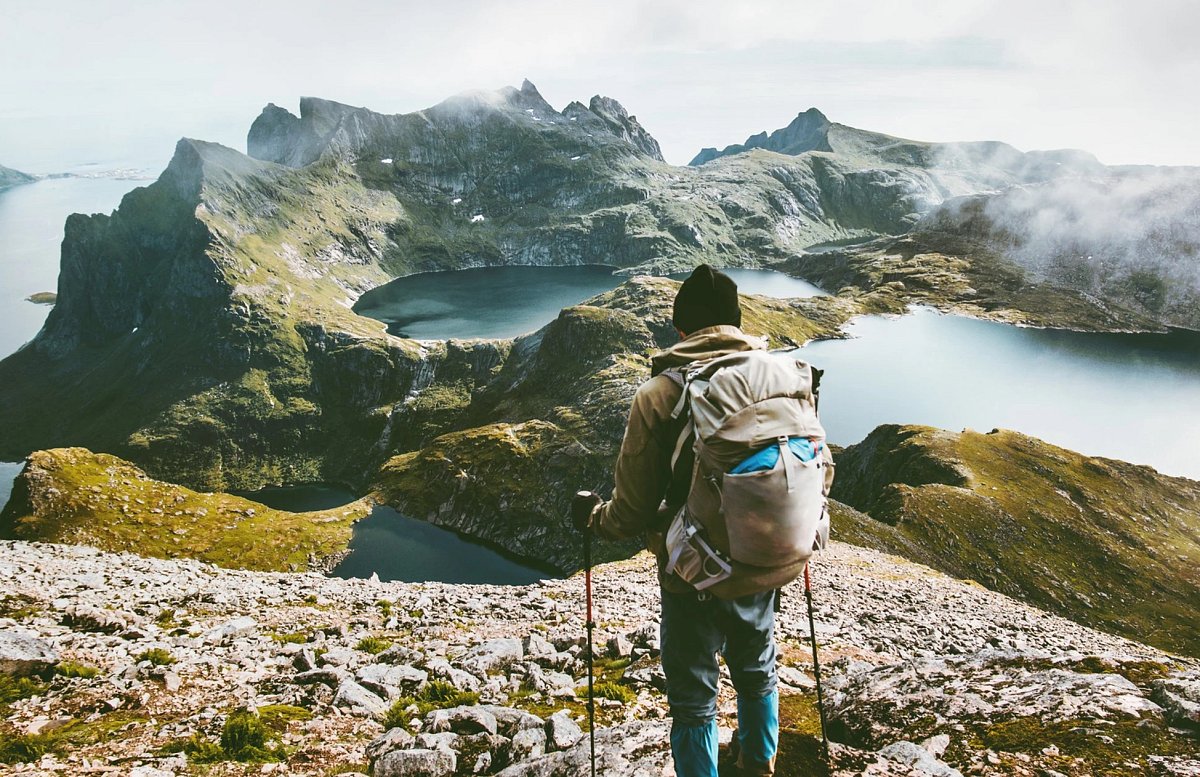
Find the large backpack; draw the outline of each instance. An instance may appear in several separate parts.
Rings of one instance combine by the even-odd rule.
[[[780,588],[800,574],[814,551],[825,546],[828,536],[827,493],[832,481],[832,461],[817,413],[818,386],[821,372],[784,351],[749,350],[686,365],[669,376],[680,384],[683,392],[672,414],[683,426],[672,457],[672,487],[666,501],[676,511],[667,532],[668,570],[698,589],[726,599]],[[759,460],[771,445],[779,450],[772,467],[733,473],[743,462]],[[804,461],[792,449],[796,442],[814,456]]]

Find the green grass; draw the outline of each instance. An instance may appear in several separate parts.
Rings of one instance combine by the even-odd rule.
[[[285,644],[306,644],[309,640],[309,634],[305,632],[280,633],[272,632],[270,635],[272,640]]]
[[[355,646],[357,650],[374,655],[378,654],[388,649],[392,645],[392,641],[388,639],[374,636],[369,636],[361,639]]]
[[[161,751],[165,753],[186,753],[191,763],[208,764],[226,761],[236,761],[246,763],[262,763],[285,761],[288,753],[282,746],[274,742],[276,733],[261,716],[242,707],[228,714],[218,741],[215,742],[197,733],[190,738],[170,743]],[[287,719],[300,719],[291,711],[281,713],[277,710],[272,710],[268,719],[277,724]]]
[[[1156,722],[1127,719],[1115,722],[1072,720],[1048,723],[1034,717],[1018,717],[1012,719],[984,724],[975,729],[970,745],[1006,753],[1023,753],[1050,760],[1052,767],[1074,774],[1103,774],[1115,777],[1133,777],[1147,773],[1149,755],[1200,757],[1200,743],[1190,737],[1177,735]],[[1044,756],[1041,751],[1052,743],[1059,748],[1059,756]]]
[[[43,612],[44,608],[35,600],[29,597],[21,595],[10,595],[0,599],[0,616],[22,621],[27,620]]]
[[[71,661],[63,661],[58,664],[54,670],[57,675],[70,678],[79,678],[88,679],[96,677],[99,673],[99,669],[95,667]]]
[[[5,674],[0,674],[0,708],[13,702],[41,694],[46,690],[46,684],[35,678],[23,677],[15,677]]]
[[[132,724],[145,722],[145,718],[137,714],[125,712],[115,712],[91,722],[73,721],[63,726],[41,734],[22,734],[0,728],[0,763],[25,763],[36,761],[48,752],[63,755],[74,752],[79,748],[110,739],[118,730]]]
[[[637,695],[629,687],[613,681],[606,681],[600,683],[594,684],[593,688],[595,697],[619,702],[623,704],[630,704],[636,701]],[[580,690],[585,698],[587,690],[585,685],[583,688],[576,691],[578,695]]]
[[[414,715],[405,710],[416,704],[418,711],[415,717],[422,717],[432,710],[474,705],[479,702],[479,694],[475,692],[465,692],[444,681],[435,680],[429,682],[413,696],[398,698],[390,707],[383,720],[384,729],[400,727],[407,728],[409,721]]]
[[[167,650],[163,648],[150,648],[137,655],[136,660],[139,662],[147,661],[155,666],[167,666],[176,662],[176,658]]]
[[[293,722],[310,720],[313,716],[312,712],[302,707],[284,704],[268,705],[257,708],[258,716],[264,725],[274,731],[281,732],[285,731],[288,725]]]
[[[11,516],[11,536],[18,539],[86,544],[112,552],[131,552],[159,558],[192,557],[226,567],[276,571],[307,570],[311,557],[324,558],[347,548],[354,522],[369,512],[369,506],[362,501],[326,511],[299,513],[275,510],[255,502],[225,493],[204,493],[147,477],[141,469],[118,457],[81,448],[63,448],[33,452],[30,465],[44,485],[34,502],[22,502],[21,514]],[[175,615],[167,610],[158,617],[159,626],[170,627]]]

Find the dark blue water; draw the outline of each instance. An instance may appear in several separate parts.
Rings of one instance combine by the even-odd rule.
[[[508,338],[534,331],[556,318],[560,310],[612,289],[624,282],[628,276],[614,275],[612,267],[585,265],[562,267],[511,266],[416,274],[402,277],[364,294],[353,308],[358,314],[384,321],[393,335],[418,339]],[[818,296],[824,293],[811,283],[770,270],[732,269],[723,271],[735,280],[741,292],[785,298]],[[670,276],[682,280],[688,273]]]
[[[375,573],[383,581],[468,583],[525,585],[549,577],[549,573],[527,565],[506,554],[424,521],[407,517],[386,506],[376,506],[371,513],[354,526],[349,555],[330,573],[342,578],[368,578]],[[239,494],[276,509],[300,512],[335,508],[356,500],[356,495],[342,488],[325,485],[301,485],[289,487],[276,487]]]
[[[614,275],[611,267],[585,265],[565,267],[538,267],[516,266],[472,269],[405,276],[364,294],[353,308],[358,314],[386,322],[389,332],[397,336],[420,339],[508,338],[534,331],[553,320],[562,309],[614,288],[625,280],[624,276]]]
[[[854,444],[881,423],[917,423],[953,430],[969,428],[985,432],[997,427],[1012,429],[1078,452],[1151,465],[1165,473],[1200,479],[1200,335],[1181,333],[1170,335],[1096,334],[1021,328],[918,309],[904,317],[869,316],[858,319],[847,328],[854,340],[811,342],[798,353],[826,373],[822,383],[821,416],[832,443]]]

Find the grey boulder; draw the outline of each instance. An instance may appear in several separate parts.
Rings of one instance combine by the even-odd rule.
[[[334,706],[344,709],[352,714],[373,717],[381,717],[388,711],[388,704],[381,698],[352,680],[345,680],[338,687],[333,700]]]
[[[437,733],[450,731],[462,735],[479,733],[494,734],[498,733],[498,722],[495,716],[485,708],[478,706],[460,706],[452,708],[431,711],[426,717],[425,730],[432,733]]]
[[[373,771],[374,777],[449,777],[455,773],[457,766],[457,757],[452,751],[443,750],[410,749],[388,752],[376,761]]]
[[[42,673],[58,663],[58,656],[48,641],[19,631],[5,630],[0,632],[0,673],[14,675],[28,675]]]
[[[551,716],[546,720],[545,729],[548,750],[553,751],[565,750],[573,746],[583,738],[583,733],[580,727],[570,717],[566,711],[561,711]]]

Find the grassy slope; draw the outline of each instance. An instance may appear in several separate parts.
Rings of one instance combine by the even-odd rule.
[[[1151,468],[1077,454],[1012,431],[952,433],[920,426],[883,426],[841,455],[833,496],[881,522],[864,530],[861,520],[852,523],[865,544],[892,552],[997,590],[1086,624],[1188,655],[1200,655],[1200,636],[1194,627],[1200,611],[1200,482],[1161,475]]]
[[[277,511],[252,501],[227,494],[202,493],[148,478],[142,471],[117,457],[73,448],[35,452],[16,481],[13,498],[0,517],[0,533],[7,538],[90,545],[108,551],[125,551],[164,558],[183,557],[196,558],[228,567],[262,570],[294,571],[320,567],[347,548],[353,523],[370,512],[370,502],[361,500],[337,509],[306,513]]]

